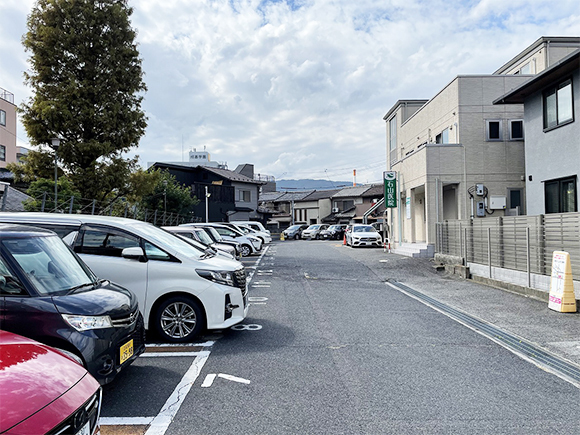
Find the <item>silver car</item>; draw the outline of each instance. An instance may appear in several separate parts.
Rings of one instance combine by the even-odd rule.
[[[313,224],[315,225],[310,225],[308,228],[303,231],[301,235],[302,239],[320,239],[320,232],[327,229],[330,226],[327,224]]]

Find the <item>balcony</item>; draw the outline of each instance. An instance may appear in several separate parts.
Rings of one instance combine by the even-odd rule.
[[[9,102],[9,103],[14,104],[14,94],[0,87],[0,98]]]

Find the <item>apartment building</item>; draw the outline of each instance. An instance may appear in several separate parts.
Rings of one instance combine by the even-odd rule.
[[[448,219],[478,219],[506,214],[526,213],[525,190],[524,104],[493,104],[499,97],[522,85],[532,77],[574,51],[580,46],[580,38],[542,37],[491,75],[459,75],[430,100],[398,100],[383,118],[386,123],[387,170],[397,172],[398,208],[389,210],[387,219],[391,230],[391,241],[402,253],[413,254],[413,244],[418,252],[432,253],[436,238],[435,223]]]
[[[17,162],[17,152],[18,150],[16,145],[17,129],[17,120],[16,107],[14,103],[14,95],[8,91],[0,87],[0,168],[6,168],[7,163],[13,163]]]

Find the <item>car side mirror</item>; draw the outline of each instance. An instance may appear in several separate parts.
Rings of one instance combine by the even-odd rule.
[[[145,262],[146,260],[145,254],[142,248],[140,247],[131,247],[123,249],[122,254],[121,254],[123,258],[138,260],[141,262]]]

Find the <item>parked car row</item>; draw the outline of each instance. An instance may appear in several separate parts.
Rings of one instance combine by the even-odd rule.
[[[248,313],[246,274],[244,266],[237,260],[243,255],[260,252],[263,244],[272,241],[269,233],[246,225],[214,224],[160,228],[136,220],[100,216],[33,213],[0,213],[0,322],[0,402],[11,406],[0,406],[0,433],[68,433],[92,435],[97,432],[102,385],[106,384],[145,351],[145,330],[156,331],[165,342],[189,342],[204,329],[223,329],[241,322]]]
[[[293,225],[283,231],[284,239],[324,239],[345,240],[347,245],[353,247],[369,246],[380,247],[383,245],[382,235],[378,232],[376,224],[372,225],[360,224],[336,224],[332,225],[322,224],[318,224],[308,225],[301,224],[297,225]]]

